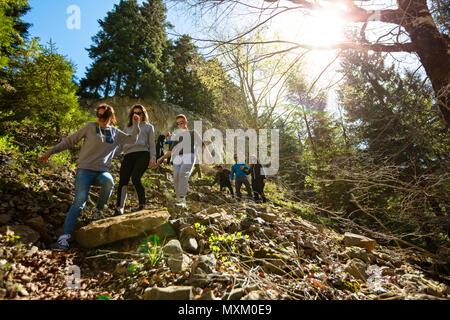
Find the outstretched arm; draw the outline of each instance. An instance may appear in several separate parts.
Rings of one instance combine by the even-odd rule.
[[[85,136],[88,127],[88,123],[79,130],[73,134],[65,138],[58,144],[54,146],[48,151],[41,156],[40,160],[44,162],[45,163],[47,162],[49,157],[53,154],[61,152],[74,146]]]

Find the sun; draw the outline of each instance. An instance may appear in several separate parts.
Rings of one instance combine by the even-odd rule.
[[[278,34],[280,39],[305,45],[317,46],[324,47],[332,45],[337,43],[343,39],[343,32],[346,22],[340,15],[338,11],[330,8],[311,12],[312,13],[307,15],[297,11],[289,11],[279,15],[278,17],[274,18],[271,24],[271,30],[274,34]]]
[[[322,10],[313,11],[309,14],[305,14],[301,12],[294,10],[281,14],[277,18],[272,21],[270,28],[273,36],[280,40],[288,41],[294,43],[304,46],[311,46],[312,50],[307,55],[307,66],[312,75],[320,73],[333,59],[336,54],[336,50],[330,50],[330,47],[343,41],[344,39],[344,29],[347,23],[336,8],[330,7]]]

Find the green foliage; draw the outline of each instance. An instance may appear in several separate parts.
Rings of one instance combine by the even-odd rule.
[[[35,38],[22,46],[15,51],[6,76],[8,87],[0,90],[0,122],[15,120],[21,122],[25,119],[39,123],[59,133],[63,130],[72,130],[84,123],[89,119],[88,113],[80,109],[76,94],[76,85],[71,81],[74,70],[72,64],[64,57],[58,54],[55,45],[51,42],[46,46],[41,46]]]
[[[217,235],[217,236],[211,233],[208,239],[209,243],[209,247],[216,257],[222,261],[226,262],[225,265],[231,263],[220,253],[224,250],[225,252],[238,253],[237,244],[243,239],[247,239],[250,237],[247,235],[243,235],[241,231],[236,233]]]
[[[18,146],[13,144],[12,142],[13,138],[11,136],[7,135],[0,137],[0,152],[6,153],[13,152],[15,153],[19,151],[19,147]]]
[[[153,268],[158,266],[162,261],[164,257],[163,251],[162,248],[164,245],[164,241],[161,245],[158,237],[152,235],[145,239],[141,244],[139,250],[139,252],[144,253],[147,259],[147,264],[148,262],[149,266]]]
[[[81,79],[79,92],[81,96],[99,98],[101,93],[106,99],[114,88],[114,96],[124,96],[146,98],[157,100],[161,99],[163,94],[163,75],[164,69],[163,52],[167,42],[165,29],[166,9],[162,1],[145,1],[140,7],[136,0],[121,0],[107,15],[103,20],[99,20],[101,30],[92,38],[93,44],[88,50],[90,57],[95,60],[88,70],[85,78]]]
[[[3,67],[7,66],[10,61],[10,56],[15,47],[24,41],[25,36],[26,37],[29,24],[24,23],[20,18],[31,8],[28,5],[28,0],[1,0],[0,5],[0,71]]]

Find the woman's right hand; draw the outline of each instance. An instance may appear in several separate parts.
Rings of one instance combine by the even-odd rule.
[[[40,162],[41,161],[45,163],[47,163],[48,160],[50,156],[48,153],[44,153],[40,158]]]

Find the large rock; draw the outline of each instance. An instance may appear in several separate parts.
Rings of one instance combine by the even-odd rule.
[[[191,286],[169,286],[171,287],[162,288],[154,287],[146,289],[144,295],[144,300],[193,300],[194,296],[194,288]]]
[[[364,236],[346,232],[344,235],[343,243],[347,246],[357,246],[363,248],[364,248],[369,251],[372,251],[376,246],[376,241],[374,240]]]
[[[74,237],[78,243],[87,248],[91,248],[129,238],[135,237],[143,233],[148,233],[154,231],[160,226],[168,221],[169,217],[169,212],[162,210],[143,210],[137,212],[120,216],[103,219],[92,223],[84,227],[79,229],[74,233]]]
[[[9,235],[9,234],[13,234],[21,237],[19,240],[23,243],[33,243],[37,241],[40,237],[40,234],[31,228],[27,226],[23,225],[15,225],[13,226],[4,226],[0,229],[0,233],[3,233]]]

